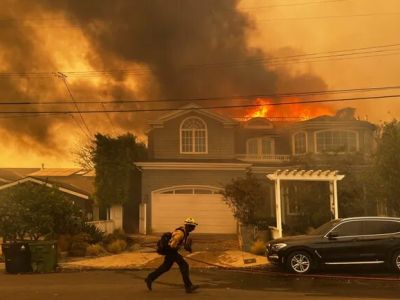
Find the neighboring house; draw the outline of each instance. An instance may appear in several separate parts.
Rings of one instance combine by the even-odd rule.
[[[142,196],[141,217],[141,232],[160,232],[169,231],[180,224],[185,217],[192,216],[200,222],[197,233],[236,233],[237,225],[231,210],[224,202],[220,193],[222,187],[234,178],[244,176],[249,170],[266,180],[266,185],[270,187],[264,209],[268,215],[273,216],[275,211],[273,184],[267,181],[266,175],[280,169],[292,169],[296,167],[294,157],[310,153],[316,155],[330,153],[342,154],[355,153],[368,156],[373,148],[373,136],[376,126],[366,121],[361,121],[354,118],[354,110],[350,109],[341,110],[334,116],[323,116],[301,122],[276,122],[260,117],[244,121],[238,121],[195,105],[188,105],[182,110],[165,115],[151,123],[148,133],[149,161],[135,163],[141,172],[141,192]],[[295,210],[294,206],[287,202],[285,212],[290,213],[290,209]]]
[[[17,184],[22,184],[26,182],[31,182],[39,184],[46,184],[57,187],[66,194],[68,199],[79,205],[85,213],[86,217],[102,230],[111,233],[114,229],[121,228],[130,233],[138,231],[139,207],[134,202],[124,205],[124,208],[118,206],[114,206],[108,209],[100,209],[93,200],[95,189],[94,184],[95,172],[83,170],[78,168],[0,168],[0,191],[11,188]]]
[[[0,193],[7,189],[11,189],[19,184],[32,183],[40,185],[45,185],[49,187],[55,187],[65,194],[67,198],[79,206],[90,221],[95,217],[93,214],[93,206],[92,195],[94,191],[93,182],[93,177],[87,177],[83,175],[87,172],[82,172],[81,169],[65,169],[61,168],[53,169],[16,169],[0,169],[0,176],[3,180],[0,186]]]
[[[0,168],[0,186],[26,177],[30,174],[40,170],[40,168]]]

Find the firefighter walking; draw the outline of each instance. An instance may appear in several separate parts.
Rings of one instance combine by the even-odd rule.
[[[171,233],[167,233],[162,236],[157,246],[157,252],[164,255],[164,261],[156,270],[149,274],[145,280],[147,287],[151,292],[152,288],[152,283],[160,276],[169,270],[175,262],[178,264],[184,284],[186,293],[191,293],[199,287],[192,284],[189,274],[189,265],[184,259],[182,255],[178,252],[183,245],[185,250],[191,253],[192,252],[191,245],[191,240],[188,235],[196,228],[197,224],[193,218],[187,218],[184,223],[184,226],[177,228]]]

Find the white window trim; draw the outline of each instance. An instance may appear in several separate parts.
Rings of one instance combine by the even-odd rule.
[[[359,132],[355,130],[351,130],[333,129],[326,129],[324,130],[319,130],[314,132],[314,149],[315,153],[337,153],[342,154],[358,152],[359,150]],[[349,152],[345,151],[335,152],[321,152],[317,151],[317,134],[323,132],[351,132],[356,134],[356,150],[354,151]]]
[[[201,189],[208,190],[212,192],[210,195],[220,194],[219,193],[224,189],[217,187],[212,186],[196,185],[181,185],[177,186],[173,186],[152,191],[153,194],[162,194],[166,192],[172,191],[174,193],[164,195],[175,195],[175,190],[192,190],[192,194],[188,194],[191,195],[209,195],[207,194],[195,194],[194,191],[196,189]],[[179,195],[188,195],[186,194],[176,194]]]
[[[195,154],[193,155],[200,154],[208,154],[208,130],[207,123],[202,119],[196,116],[192,116],[185,118],[181,123],[179,128],[180,142],[180,154]],[[183,131],[182,127],[183,125],[188,119],[197,119],[203,123],[205,128],[204,127],[205,137],[205,151],[203,152],[195,152],[197,151],[185,152],[183,151],[182,136],[182,131]],[[193,148],[195,144],[194,140],[195,138],[195,135],[193,135],[192,138]]]
[[[307,153],[308,153],[308,135],[306,131],[298,131],[292,134],[292,154],[295,155],[303,155]],[[305,135],[305,152],[303,153],[296,153],[295,150],[295,136],[300,133],[304,133]]]
[[[275,153],[275,142],[274,138],[268,137],[253,137],[255,138],[251,138],[247,139],[246,144],[246,154],[249,155],[261,155],[259,156],[266,155],[274,155]],[[270,140],[271,142],[271,152],[270,154],[266,154],[262,153],[262,140],[265,140],[263,139]],[[254,141],[252,140],[256,140],[257,142],[257,154],[250,154],[249,151],[249,142]]]

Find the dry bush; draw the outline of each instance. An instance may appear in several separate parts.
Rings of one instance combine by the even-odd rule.
[[[265,242],[264,242],[260,240],[256,240],[252,245],[250,251],[252,254],[259,255],[264,255],[266,250],[265,246]]]
[[[126,241],[122,240],[115,240],[107,245],[106,248],[108,252],[116,254],[119,253],[123,252],[127,248],[127,244]]]
[[[103,243],[107,245],[112,243],[115,241],[119,240],[123,240],[123,241],[127,242],[128,237],[127,236],[124,232],[123,230],[119,229],[115,229],[113,232],[113,233],[106,235],[103,239]]]
[[[93,245],[89,245],[86,249],[86,255],[91,256],[98,256],[104,253],[105,251],[103,247],[99,244],[91,244]]]
[[[89,245],[88,240],[91,238],[86,234],[81,233],[81,234],[76,235],[71,237],[71,243],[68,252],[69,256],[77,257],[81,257],[86,255],[86,250]]]

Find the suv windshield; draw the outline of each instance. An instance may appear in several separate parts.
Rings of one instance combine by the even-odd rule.
[[[309,234],[312,235],[324,235],[340,222],[340,220],[336,219],[337,220],[332,220],[327,223],[326,223],[315,229]]]

